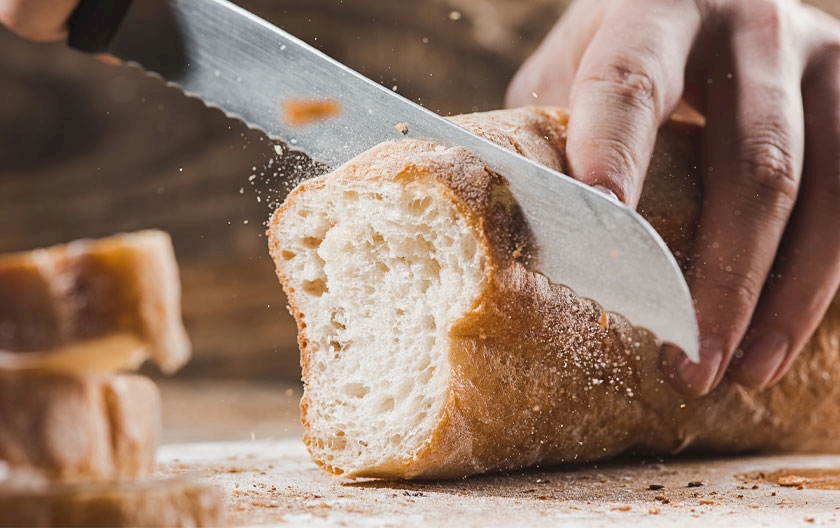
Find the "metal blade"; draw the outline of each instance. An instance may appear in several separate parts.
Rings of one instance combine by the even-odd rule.
[[[364,77],[267,22],[225,0],[167,0],[178,34],[170,36],[173,51],[161,57],[135,55],[144,47],[127,45],[131,31],[131,11],[115,39],[112,52],[123,60],[135,60],[208,103],[300,149],[314,159],[334,167],[384,140],[404,137],[394,126],[405,122],[409,137],[438,139],[471,150],[493,170],[506,178],[526,217],[540,252],[534,268],[556,283],[567,285],[580,295],[597,301],[604,309],[624,315],[635,325],[650,329],[660,341],[676,344],[693,360],[699,360],[698,327],[688,287],[673,256],[655,231],[635,212],[576,181],[508,151],[465,130]],[[283,102],[310,98],[339,101],[339,116],[304,126],[290,126],[282,116]]]

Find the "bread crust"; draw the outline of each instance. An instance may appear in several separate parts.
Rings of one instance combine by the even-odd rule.
[[[55,526],[78,527],[102,526],[127,527],[203,527],[224,525],[224,499],[222,490],[218,487],[197,483],[187,479],[175,479],[126,483],[91,484],[66,486],[55,485],[42,489],[11,489],[0,487],[0,526],[18,527],[23,526]]]
[[[47,483],[85,483],[123,480],[131,481],[151,476],[161,433],[160,391],[150,379],[136,375],[107,375],[36,372],[16,373],[0,373],[0,485],[23,487],[41,487]]]
[[[189,359],[190,347],[180,316],[180,280],[171,241],[166,232],[150,230],[93,240],[78,240],[65,245],[0,256],[0,370],[86,370],[111,372],[135,368],[145,359],[151,358],[166,372],[173,372]]]
[[[836,297],[828,313],[789,372],[778,385],[766,390],[746,390],[726,379],[708,397],[688,398],[673,390],[660,369],[660,353],[652,334],[634,327],[618,314],[607,314],[596,304],[528,269],[528,230],[504,183],[465,149],[438,149],[433,143],[406,140],[374,147],[331,174],[305,183],[291,194],[272,220],[272,226],[292,206],[297,195],[325,185],[328,180],[393,178],[408,169],[425,176],[431,184],[445,186],[486,250],[488,279],[476,307],[451,327],[450,369],[452,374],[448,402],[427,448],[402,465],[364,469],[348,475],[387,478],[434,478],[459,477],[489,471],[597,460],[630,450],[669,454],[687,450],[710,452],[785,451],[840,451],[840,405],[840,302]],[[698,157],[700,128],[689,123],[673,122],[662,128],[638,209],[665,240],[683,267],[692,248],[702,196]],[[455,121],[474,132],[564,173],[566,112],[555,108],[526,108],[455,117]],[[304,382],[308,377],[309,355],[306,325],[283,271],[276,239],[270,236],[270,247],[299,329]],[[307,409],[310,399],[318,396],[306,392],[301,405],[307,444],[317,464],[336,474],[344,471],[325,462],[324,439],[311,437]]]

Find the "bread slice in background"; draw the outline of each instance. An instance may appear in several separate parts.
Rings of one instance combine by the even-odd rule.
[[[12,371],[24,369],[79,371],[116,371],[133,369],[149,357],[165,372],[172,373],[189,359],[190,347],[181,319],[180,284],[177,265],[169,235],[161,231],[149,230],[94,240],[81,240],[49,248],[0,256],[0,370]]]
[[[77,527],[106,526],[157,527],[203,527],[224,525],[223,492],[219,487],[200,484],[183,478],[125,483],[92,484],[67,486],[57,485],[35,490],[0,490],[0,526],[18,527],[27,526],[54,526]]]
[[[503,180],[465,149],[416,140],[383,143],[324,176],[299,185],[270,221],[269,246],[298,325],[305,391],[301,404],[305,441],[315,462],[330,472],[351,477],[416,478],[460,477],[487,471],[595,460],[632,449],[670,454],[687,449],[720,452],[792,450],[840,451],[840,346],[840,302],[836,301],[788,375],[773,389],[749,392],[727,381],[706,398],[686,398],[673,391],[659,370],[659,350],[652,335],[529,269],[528,229]],[[664,238],[682,265],[691,251],[702,194],[699,173],[699,127],[675,121],[661,130],[639,209]],[[551,108],[523,108],[453,118],[474,132],[564,173],[566,112]]]
[[[12,374],[0,372],[0,490],[8,486],[38,488],[50,483],[76,483],[138,480],[151,477],[161,434],[161,403],[159,389],[151,380],[137,375],[111,375],[25,372]]]

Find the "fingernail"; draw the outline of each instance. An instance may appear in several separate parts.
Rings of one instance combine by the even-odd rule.
[[[592,185],[592,187],[608,197],[613,200],[620,203],[618,196],[610,189],[605,186],[598,184]]]
[[[686,357],[676,368],[679,375],[688,388],[699,395],[705,395],[710,391],[717,378],[724,354],[724,349],[722,340],[716,337],[712,337],[701,340],[700,357],[700,363],[693,363]]]
[[[744,352],[744,356],[736,365],[739,381],[746,385],[758,388],[769,384],[785,360],[789,347],[789,341],[783,333],[772,330],[759,335],[750,341]]]

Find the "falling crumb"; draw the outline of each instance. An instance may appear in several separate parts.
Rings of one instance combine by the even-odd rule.
[[[703,482],[699,481],[690,481],[687,486],[687,487],[692,488],[701,487],[705,484]]]
[[[294,394],[294,390],[291,388],[289,388],[284,391],[285,396],[290,397],[292,397]]]
[[[239,194],[244,194],[244,189],[242,186],[239,190]]]
[[[537,99],[538,98],[538,94],[536,92],[532,91],[532,94],[531,94],[534,99]]]
[[[456,21],[461,19],[462,18],[462,14],[458,11],[452,10],[449,14],[449,19],[452,21]]]
[[[406,123],[397,123],[399,124],[395,125],[395,129],[399,132],[404,135],[407,135],[409,131],[408,126]]]
[[[609,327],[609,320],[610,322],[609,316],[607,312],[603,312],[600,317],[599,320],[599,324],[602,329],[607,330]]]
[[[337,116],[341,110],[340,105],[337,101],[330,99],[294,99],[290,98],[285,101],[283,107],[284,120],[289,124],[293,126],[301,126]]]

